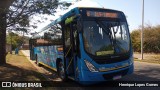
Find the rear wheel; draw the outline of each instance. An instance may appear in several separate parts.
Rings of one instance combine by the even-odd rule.
[[[62,61],[59,61],[58,64],[58,69],[57,67],[58,71],[58,73],[59,77],[63,80],[61,81],[66,81],[67,80],[67,76],[65,70],[64,65]]]
[[[36,54],[36,62],[35,62],[39,67],[43,66],[38,62],[38,56]]]
[[[38,58],[36,54],[35,58],[36,56],[36,62],[34,63],[38,64]]]

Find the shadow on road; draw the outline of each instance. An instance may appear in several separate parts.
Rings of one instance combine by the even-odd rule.
[[[150,69],[143,70],[139,71],[135,71],[137,72],[131,75],[126,76],[123,78],[119,80],[112,82],[104,82],[92,85],[85,86],[78,83],[74,81],[70,80],[67,82],[62,82],[56,81],[47,83],[45,84],[50,84],[54,86],[45,90],[55,89],[62,90],[68,90],[66,89],[73,90],[108,90],[106,89],[111,90],[134,90],[134,89],[138,90],[142,89],[140,90],[152,90],[150,89],[156,90],[160,90],[160,88],[158,87],[126,87],[119,87],[116,85],[114,84],[120,83],[126,81],[129,83],[134,81],[135,83],[141,81],[146,81],[146,83],[150,81],[156,81],[160,80],[153,77],[150,77],[146,74],[149,73],[154,75],[153,71],[154,72],[160,72],[160,71],[157,67],[157,70],[153,70],[152,68]],[[44,81],[42,80],[41,79],[41,75],[40,77],[37,75],[41,74],[33,70],[28,70],[20,68],[16,66],[14,66],[10,64],[5,64],[7,65],[0,66],[0,72],[1,70],[0,77],[0,81],[34,81],[33,77],[36,77],[37,79],[37,81]],[[110,84],[112,87],[109,87]],[[115,86],[117,86],[118,87],[113,87]],[[58,84],[57,86],[55,85]],[[53,78],[55,78],[54,76]]]
[[[20,68],[16,66],[10,64],[6,64],[2,66],[0,66],[0,73],[1,71],[0,76],[0,81],[35,81],[33,80],[37,81],[41,81],[45,80],[41,75],[40,73],[33,70],[29,70],[22,68]]]
[[[139,86],[135,87],[123,87],[119,86],[119,83],[140,83],[138,84],[144,83],[142,84],[151,83],[155,83],[159,85],[160,86],[160,79],[156,76],[158,75],[160,71],[158,67],[156,68],[146,68],[146,70],[141,70],[137,71],[137,69],[134,74],[128,75],[119,80],[113,81],[108,81],[95,84],[86,86],[80,84],[76,82],[71,80],[67,82],[62,82],[57,85],[58,90],[68,89],[71,90],[76,90],[74,89],[79,90],[160,90],[160,87],[138,87]],[[55,84],[55,88],[56,86],[55,82],[52,83],[54,84],[53,87]]]

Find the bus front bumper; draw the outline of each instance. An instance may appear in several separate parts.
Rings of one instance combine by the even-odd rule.
[[[80,83],[85,84],[89,84],[105,81],[110,81],[119,79],[125,76],[125,75],[132,74],[134,70],[134,68],[133,64],[127,67],[116,70],[114,70],[106,72],[90,72],[89,70],[85,70],[80,81]]]

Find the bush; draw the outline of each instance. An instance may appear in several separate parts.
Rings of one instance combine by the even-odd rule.
[[[144,38],[143,47],[144,45],[143,49],[145,53],[160,53],[160,25],[154,27],[152,26],[153,27],[149,26],[145,27],[144,30]],[[131,34],[132,43],[134,51],[136,52],[140,52],[141,48],[141,39],[140,37],[141,33],[141,29],[136,29],[138,30],[134,30]]]

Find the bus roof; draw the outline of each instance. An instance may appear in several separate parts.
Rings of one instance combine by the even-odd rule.
[[[94,9],[100,9],[109,10],[118,11],[118,10],[108,9],[104,8],[90,7],[76,7],[72,9],[67,12],[63,15],[61,16],[57,19],[52,22],[48,25],[42,29],[42,31],[45,30],[53,25],[57,23],[59,23],[64,20],[65,20],[72,15],[73,15],[73,11],[75,15],[76,14],[79,14],[79,9],[84,8],[88,9],[86,8]],[[121,11],[119,11],[119,12],[120,12]]]
[[[37,33],[40,33],[46,30],[51,27],[51,26],[61,22],[62,21],[66,20],[67,18],[74,14],[79,14],[79,9],[94,9],[105,10],[109,10],[121,12],[121,11],[110,9],[103,8],[95,7],[75,7],[69,10],[67,10],[65,14],[61,16],[57,19],[53,21],[49,24],[43,28],[42,28],[40,32]],[[34,38],[38,37],[36,36],[34,37],[32,38]]]

